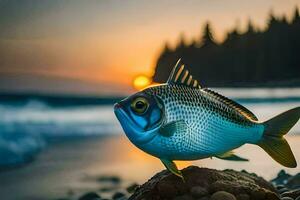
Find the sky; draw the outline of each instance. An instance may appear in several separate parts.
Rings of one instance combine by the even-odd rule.
[[[207,21],[211,22],[214,35],[219,42],[223,40],[226,32],[237,26],[242,30],[244,30],[250,18],[258,28],[263,28],[270,10],[277,15],[285,14],[290,17],[296,6],[300,7],[300,0],[254,0],[250,1],[230,0],[174,0],[170,1],[162,0],[153,1],[143,0],[88,0],[84,1],[72,0],[0,0],[0,76],[8,78],[7,74],[16,74],[22,76],[43,76],[93,82],[101,84],[107,88],[110,84],[120,88],[125,87],[130,87],[134,78],[139,74],[152,75],[156,60],[167,41],[172,47],[178,42],[180,34],[184,34],[188,42],[201,36],[202,25]]]

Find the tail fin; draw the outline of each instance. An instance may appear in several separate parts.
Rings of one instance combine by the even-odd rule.
[[[283,137],[295,124],[299,120],[300,114],[300,107],[295,108],[280,114],[277,116],[263,123],[265,128],[262,140],[257,144],[262,148],[276,161],[286,167],[295,168],[297,165],[295,158],[287,141]]]

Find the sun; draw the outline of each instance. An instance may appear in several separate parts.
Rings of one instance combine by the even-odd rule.
[[[133,87],[137,90],[141,90],[150,85],[151,85],[152,81],[151,80],[148,76],[143,75],[139,75],[135,77],[133,81]]]

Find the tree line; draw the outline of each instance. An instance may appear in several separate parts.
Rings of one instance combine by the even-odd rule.
[[[156,82],[165,82],[171,70],[178,59],[181,58],[184,64],[186,64],[193,75],[203,86],[216,87],[254,87],[264,86],[271,87],[300,86],[300,20],[299,11],[296,7],[291,20],[287,20],[285,16],[281,17],[275,16],[271,12],[267,21],[267,28],[263,30],[257,30],[249,19],[247,31],[240,33],[236,28],[227,34],[226,39],[221,43],[217,43],[214,38],[210,23],[206,23],[204,27],[202,36],[190,44],[186,44],[183,35],[176,48],[172,49],[166,44],[164,49],[158,58],[153,79]]]

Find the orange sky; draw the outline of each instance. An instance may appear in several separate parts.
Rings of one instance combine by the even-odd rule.
[[[173,45],[178,41],[180,33],[184,33],[188,40],[200,37],[202,23],[208,20],[212,23],[212,27],[217,40],[221,41],[226,31],[237,25],[243,30],[249,18],[259,27],[263,27],[270,9],[276,14],[286,13],[290,16],[296,5],[300,7],[300,1],[292,0],[281,1],[277,0],[268,0],[264,1],[256,0],[251,1],[229,0],[194,0],[152,1],[141,0],[129,1],[116,0],[106,1],[35,1],[0,1],[0,8],[0,37],[0,72],[28,73],[49,75],[101,82],[114,82],[120,84],[130,85],[137,74],[151,75],[157,57],[166,41]]]

